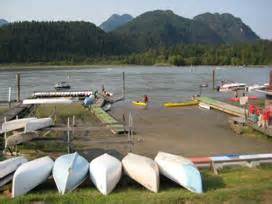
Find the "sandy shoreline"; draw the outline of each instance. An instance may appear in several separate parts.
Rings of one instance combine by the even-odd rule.
[[[128,115],[130,111],[133,116],[134,123],[136,134],[134,139],[135,143],[133,148],[133,152],[152,157],[156,155],[158,151],[163,151],[186,156],[206,156],[237,153],[238,154],[244,154],[263,153],[270,152],[272,148],[272,143],[266,139],[262,138],[251,138],[246,136],[236,135],[230,128],[228,122],[228,115],[217,111],[213,111],[201,110],[197,107],[177,108],[168,109],[160,107],[151,107],[147,110],[144,110],[138,107],[135,107],[129,104],[123,105],[120,104],[113,107],[111,113],[120,120],[122,120],[123,114]],[[127,153],[119,147],[115,150],[119,150],[121,154]],[[113,144],[110,149],[115,149]]]

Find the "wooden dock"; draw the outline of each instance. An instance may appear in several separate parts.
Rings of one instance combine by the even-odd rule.
[[[35,98],[39,98],[54,97],[85,97],[91,95],[92,95],[92,91],[90,90],[86,90],[84,91],[48,91],[38,92],[34,92],[32,96]]]
[[[257,125],[258,124],[251,121],[249,119],[246,124],[255,130],[264,134],[268,136],[272,137],[272,130],[271,126],[267,128],[260,127]]]
[[[199,101],[208,105],[212,108],[229,114],[232,115],[240,117],[244,117],[245,113],[244,109],[240,107],[236,106],[220,101],[207,97],[199,97],[198,99]]]
[[[33,108],[33,105],[25,105],[21,103],[17,105],[8,110],[7,112],[0,116],[0,126],[3,123],[5,118],[6,118],[7,121],[11,120],[16,118],[16,116],[21,117],[23,116]]]
[[[95,105],[91,107],[91,109],[93,113],[102,123],[107,125],[111,130],[113,134],[121,134],[125,132],[125,130],[124,125],[120,123],[110,115],[102,109],[102,108]]]

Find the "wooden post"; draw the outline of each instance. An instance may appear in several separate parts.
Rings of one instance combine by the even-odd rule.
[[[9,110],[11,107],[11,87],[9,87],[8,91],[9,89],[8,94],[8,100]]]
[[[17,90],[17,102],[20,102],[20,73],[17,73],[16,76]]]
[[[75,121],[75,115],[73,115],[72,124],[74,128],[76,126]]]
[[[212,76],[213,86],[212,85],[213,89],[214,91],[215,89],[215,70],[214,68],[212,72]]]
[[[5,130],[4,137],[4,148],[3,153],[5,153],[7,146],[7,132],[5,128],[4,132]],[[6,117],[4,117],[4,122],[6,122]]]
[[[122,75],[123,83],[123,99],[125,99],[125,73],[124,71]]]
[[[56,105],[54,107],[54,123],[56,123],[57,118],[57,114]]]
[[[129,114],[128,127],[129,125],[128,129],[128,133],[129,147],[129,152],[132,152],[133,138],[133,120],[131,112]]]
[[[75,125],[76,127],[75,121],[75,117],[73,114],[72,123],[72,140],[74,138],[75,132]]]
[[[218,175],[218,172],[216,167],[213,161],[210,163],[210,167],[214,174],[217,175]]]
[[[70,152],[70,119],[68,116],[67,125],[67,145],[68,155]]]

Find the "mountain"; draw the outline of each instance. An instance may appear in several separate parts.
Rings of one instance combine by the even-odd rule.
[[[4,25],[9,24],[7,23],[9,22],[4,19],[0,19],[0,27],[2,27]]]
[[[113,15],[99,26],[100,28],[106,32],[110,32],[124,25],[133,19],[133,17],[131,15],[127,14],[122,15],[114,14]]]
[[[232,15],[227,13],[221,14],[216,13],[214,14],[209,13],[205,13],[194,17],[195,21],[203,23],[207,25],[220,36],[223,41],[227,43],[248,42],[252,42],[256,41],[260,39],[251,29],[251,28],[244,23],[243,22],[240,18],[235,17]]]
[[[218,44],[223,42],[216,32],[206,25],[200,22],[178,16],[169,10],[164,11],[160,10],[155,11],[147,12],[135,18],[131,21],[125,25],[113,31],[114,34],[118,36],[122,39],[121,41],[125,43],[135,51],[139,51],[147,49],[160,47],[167,46],[172,46],[178,44],[200,43],[207,44]]]

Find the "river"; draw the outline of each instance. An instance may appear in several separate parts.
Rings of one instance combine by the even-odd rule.
[[[246,83],[250,85],[256,83],[263,84],[268,82],[270,67],[262,68],[257,67],[253,68],[221,67],[210,67],[206,66],[196,67],[164,67],[142,66],[122,66],[118,67],[104,66],[105,67],[89,68],[67,67],[67,69],[51,69],[45,70],[37,69],[14,71],[16,70],[6,71],[0,71],[0,100],[7,100],[8,96],[8,87],[12,87],[12,98],[15,99],[16,95],[16,73],[21,72],[21,94],[22,98],[27,98],[35,91],[46,91],[53,90],[54,84],[60,81],[68,81],[72,87],[72,90],[85,90],[89,89],[94,90],[100,90],[102,85],[108,90],[118,95],[122,94],[122,72],[125,72],[126,84],[126,94],[128,100],[141,98],[145,94],[149,95],[153,103],[157,104],[168,101],[180,101],[188,99],[193,95],[199,93],[199,85],[207,83],[210,87],[202,89],[203,95],[215,97],[227,97],[212,90],[212,70],[216,68],[216,80],[218,84],[223,80],[227,80]]]

